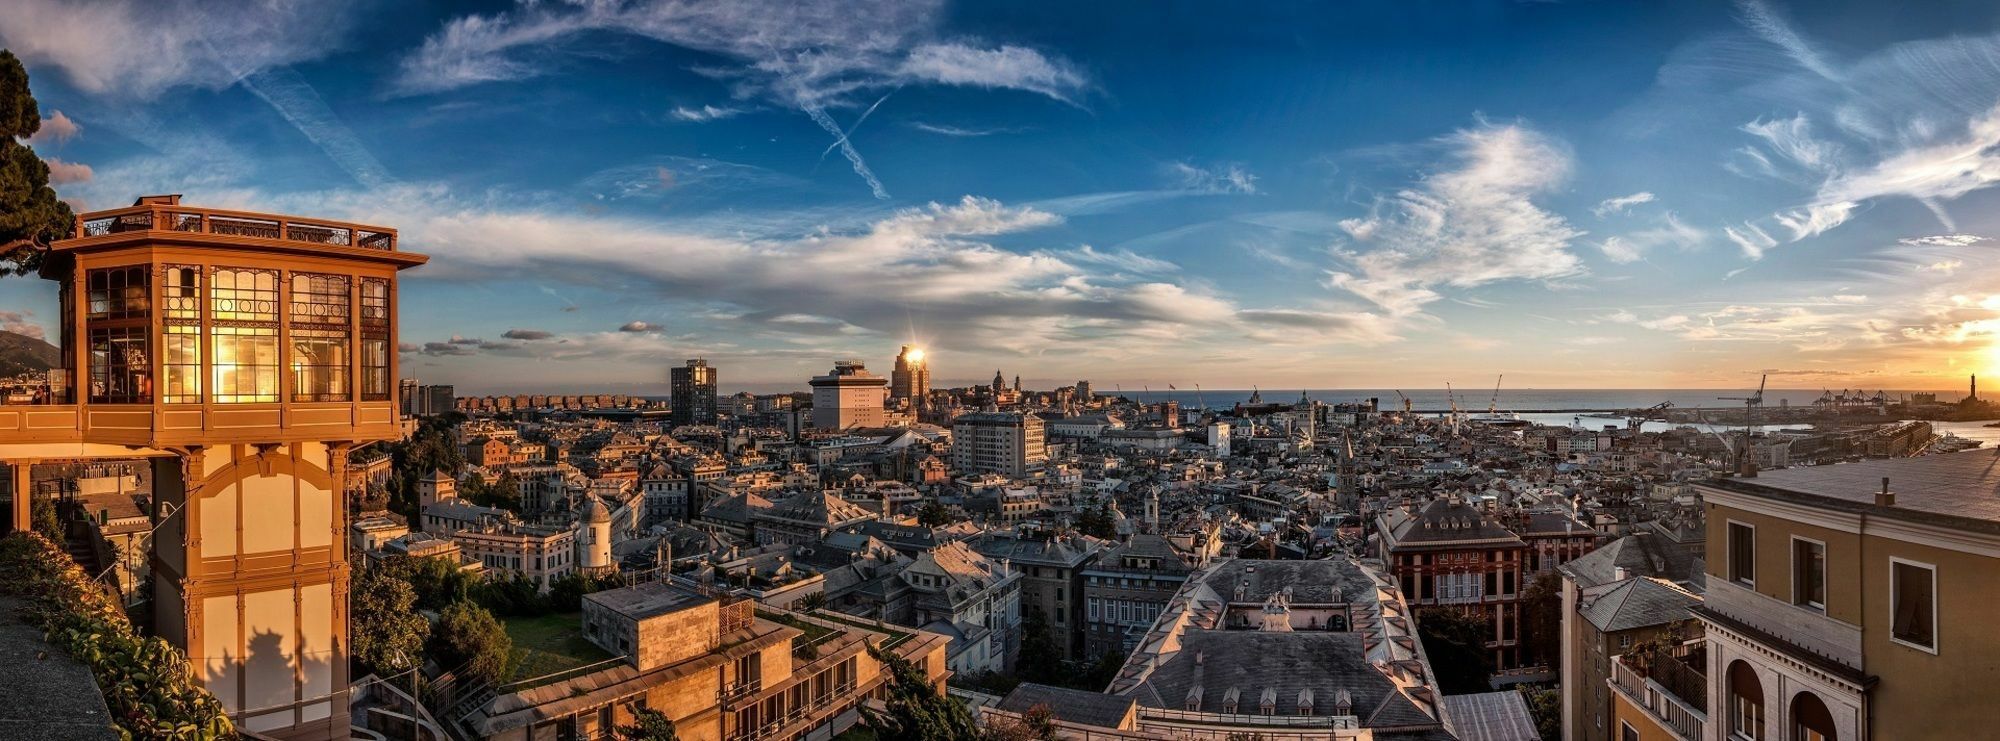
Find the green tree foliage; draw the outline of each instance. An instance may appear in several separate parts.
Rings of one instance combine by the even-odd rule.
[[[1537,688],[1537,689],[1520,689],[1536,726],[1537,732],[1542,741],[1562,741],[1563,733],[1562,724],[1561,691],[1557,689]]]
[[[1492,668],[1491,657],[1485,645],[1485,638],[1491,631],[1486,619],[1477,613],[1453,608],[1434,607],[1421,609],[1417,614],[1419,634],[1426,654],[1438,679],[1441,691],[1447,695],[1487,692],[1491,690],[1490,683]]]
[[[863,706],[864,722],[880,741],[955,741],[978,738],[981,734],[971,714],[963,704],[942,694],[917,667],[901,658],[871,646],[868,651],[891,674],[882,712]]]
[[[453,602],[470,598],[478,583],[475,577],[463,571],[454,560],[445,558],[420,558],[394,557],[385,560],[372,567],[409,584],[417,598],[416,606],[423,609],[438,610]]]
[[[446,606],[440,613],[430,637],[430,656],[448,671],[454,671],[466,683],[496,682],[502,677],[512,648],[511,639],[491,612],[469,601],[458,601]]]
[[[413,520],[417,518],[416,482],[427,478],[437,471],[444,471],[450,476],[466,464],[463,453],[455,439],[454,428],[464,420],[462,413],[450,412],[422,420],[418,429],[408,440],[392,446],[393,466],[399,496],[395,498],[395,509]]]
[[[1088,670],[1076,676],[1076,684],[1071,688],[1099,692],[1105,691],[1116,677],[1127,657],[1123,651],[1114,650],[1105,653],[1092,663]]]
[[[662,713],[649,708],[638,707],[634,708],[635,724],[626,726],[620,726],[615,729],[615,738],[619,741],[679,741],[673,722]]]
[[[1058,684],[1064,677],[1061,652],[1047,621],[1039,609],[1030,609],[1024,617],[1022,631],[1022,645],[1017,659],[1016,674],[1025,681],[1047,684]]]
[[[350,586],[350,605],[353,658],[367,669],[383,675],[393,674],[416,667],[421,662],[423,648],[430,632],[429,623],[415,610],[416,594],[410,583],[381,568],[366,568],[357,572]]]
[[[28,73],[11,51],[0,50],[0,270],[0,274],[24,274],[37,268],[49,242],[68,237],[74,228],[75,217],[69,206],[60,200],[49,183],[49,168],[31,147],[21,142],[39,130],[41,122],[39,107],[30,90]]]
[[[1523,591],[1521,600],[1523,619],[1522,631],[1524,647],[1533,660],[1552,666],[1559,663],[1561,656],[1561,577],[1554,570],[1534,576]]]
[[[950,524],[952,517],[948,508],[933,499],[925,503],[919,510],[917,517],[919,523],[926,527],[940,527]]]
[[[55,543],[65,543],[67,539],[67,532],[55,503],[47,499],[38,498],[31,501],[31,525],[35,532]]]
[[[1105,507],[1097,506],[1079,512],[1075,524],[1077,530],[1087,535],[1102,539],[1112,539],[1116,537],[1116,522]]]

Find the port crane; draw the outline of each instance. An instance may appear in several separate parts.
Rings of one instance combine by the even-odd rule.
[[[1748,397],[1718,397],[1718,400],[1740,401],[1744,403],[1745,415],[1740,444],[1732,451],[1735,470],[1740,474],[1748,473],[1750,469],[1749,451],[1750,439],[1757,424],[1759,413],[1764,403],[1764,394],[1768,379],[1767,374],[1760,377],[1759,387]]]
[[[1628,416],[1627,423],[1628,429],[1635,432],[1641,429],[1645,422],[1654,420],[1667,421],[1666,410],[1674,406],[1673,401],[1664,401],[1646,409],[1637,411]]]
[[[1502,383],[1504,379],[1504,374],[1500,374],[1496,379],[1496,384],[1492,395],[1489,402],[1488,418],[1497,417],[1497,397],[1500,391]]]
[[[1404,413],[1408,414],[1412,411],[1413,405],[1412,400],[1399,390],[1395,390],[1396,394],[1401,401]]]

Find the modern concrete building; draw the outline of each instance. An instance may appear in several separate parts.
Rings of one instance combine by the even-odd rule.
[[[178,196],[150,196],[126,208],[82,214],[74,236],[51,245],[39,274],[59,284],[61,365],[42,404],[0,407],[0,458],[14,469],[14,527],[26,530],[30,511],[28,471],[35,464],[149,457],[153,499],[149,510],[155,631],[187,654],[192,672],[246,731],[286,738],[345,738],[348,734],[347,526],[344,497],[348,450],[360,443],[398,438],[395,287],[398,271],[425,263],[425,256],[401,251],[391,229],[319,219],[200,208],[182,204]]]
[[[930,390],[930,375],[924,350],[904,344],[896,360],[892,371],[889,395],[891,400],[905,402],[912,407],[921,407]]]
[[[717,422],[717,370],[709,365],[705,359],[688,359],[683,366],[670,369],[670,396],[671,418],[675,425],[711,425]]]
[[[1040,470],[1048,461],[1044,424],[1034,413],[978,412],[960,415],[952,420],[952,461],[955,472],[961,475],[972,473],[995,473],[1014,478],[1025,478],[1032,472]]]
[[[814,377],[808,382],[813,390],[812,424],[815,428],[841,430],[857,427],[881,427],[886,423],[884,410],[888,380],[867,371],[863,362],[858,360],[842,360],[826,375]]]

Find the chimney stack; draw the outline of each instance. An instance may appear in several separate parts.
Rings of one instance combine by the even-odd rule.
[[[1889,507],[1895,507],[1895,496],[1894,492],[1890,490],[1890,481],[1888,477],[1883,477],[1881,491],[1876,495],[1875,502],[1876,506]]]

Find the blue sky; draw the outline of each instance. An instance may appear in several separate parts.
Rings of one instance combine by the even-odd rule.
[[[1744,387],[1767,371],[1781,387],[1958,388],[1965,373],[1995,370],[2000,132],[2000,7],[1989,3],[1048,3],[327,3],[77,2],[17,0],[0,19],[0,41],[27,62],[48,123],[32,144],[58,165],[61,194],[85,209],[123,205],[140,193],[180,192],[196,203],[347,218],[401,228],[406,247],[434,256],[402,284],[406,374],[476,392],[663,390],[666,366],[700,355],[721,367],[726,388],[792,388],[846,356],[887,367],[900,343],[927,345],[941,382],[982,382],[997,367],[1043,386],[1086,378],[1106,386],[1434,387],[1507,375],[1513,387]],[[50,286],[0,280],[0,324],[46,331],[55,306]]]

